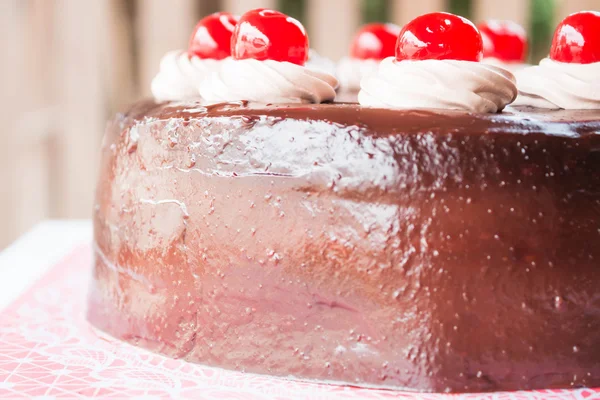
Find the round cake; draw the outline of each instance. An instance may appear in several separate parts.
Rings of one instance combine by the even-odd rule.
[[[522,67],[517,78],[504,67],[483,63],[483,37],[472,22],[450,13],[431,13],[416,18],[399,31],[396,43],[390,39],[390,26],[369,27],[368,35],[380,35],[395,46],[395,55],[378,60],[374,72],[361,79],[356,103],[335,103],[338,80],[326,70],[307,66],[309,47],[303,25],[284,14],[258,8],[238,18],[222,12],[207,17],[196,26],[188,51],[167,52],[151,87],[154,99],[137,103],[111,121],[104,138],[94,217],[94,270],[87,317],[97,327],[115,337],[172,357],[222,368],[320,382],[432,392],[467,392],[600,386],[600,48],[562,40],[574,30],[589,38],[600,23],[600,13],[578,13],[566,18],[557,30],[550,55],[537,66]],[[500,45],[525,39],[511,24],[490,23],[495,54],[505,54]],[[366,61],[372,52],[354,51]]]
[[[347,104],[265,107],[242,103],[208,106],[145,102],[117,117],[110,125],[104,143],[95,217],[95,271],[88,318],[97,326],[115,336],[174,357],[244,371],[355,384],[434,391],[471,391],[600,385],[600,173],[600,112],[510,110],[500,115],[479,115],[460,112],[404,111],[376,109]]]

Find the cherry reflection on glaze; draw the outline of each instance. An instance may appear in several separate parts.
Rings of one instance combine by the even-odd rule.
[[[477,26],[481,34],[483,41],[483,57],[488,58],[494,58],[506,62],[524,62],[527,56],[528,44],[526,31],[523,27],[513,21],[493,20],[489,20],[481,23]]]
[[[255,9],[243,14],[231,38],[232,57],[237,60],[247,59],[270,60],[292,63],[303,66],[308,59],[309,49],[309,41],[303,25],[299,21],[280,12],[268,9]]]
[[[481,61],[483,52],[483,47],[481,35],[473,23],[467,19],[453,14],[442,12],[436,12],[417,17],[401,29],[396,46],[396,57],[397,61],[408,60],[426,60],[430,59],[447,60]]]
[[[357,59],[364,60],[370,59],[377,60],[382,60],[387,57],[394,56],[396,42],[401,28],[394,24],[389,23],[385,24],[379,23],[372,23],[364,26],[358,31],[353,40],[350,51],[350,57]]]
[[[600,62],[600,12],[592,11],[582,11],[568,16],[559,24],[555,32],[550,52],[550,58],[555,61],[567,63],[573,63],[586,64]]]
[[[231,37],[239,18],[227,12],[218,12],[210,15],[200,20],[194,29],[190,39],[188,53],[191,56],[196,56],[202,59],[210,59],[221,60],[231,55]]]

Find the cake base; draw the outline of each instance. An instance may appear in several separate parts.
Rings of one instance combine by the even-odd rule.
[[[525,110],[487,116],[450,112],[377,110],[349,104],[263,107],[243,103],[212,106],[141,103],[111,122],[105,137],[95,216],[95,266],[88,316],[94,325],[112,335],[166,355],[208,365],[258,373],[364,386],[440,392],[491,391],[600,385],[600,134],[599,112],[552,112],[541,114]]]

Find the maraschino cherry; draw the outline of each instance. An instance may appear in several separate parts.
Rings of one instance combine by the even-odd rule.
[[[210,15],[199,21],[194,30],[190,39],[188,54],[204,59],[212,59],[221,60],[231,55],[231,37],[239,18],[227,12],[219,12]]]
[[[304,65],[308,58],[309,48],[308,38],[305,30],[300,22],[280,12],[268,9],[254,9],[242,15],[231,39],[232,57],[237,60],[247,59],[272,60]]]
[[[584,11],[568,15],[558,26],[554,35],[550,52],[550,58],[555,61],[566,63],[571,63],[588,64],[600,61],[600,12],[592,11]]]
[[[396,46],[396,57],[397,61],[408,60],[426,60],[430,59],[443,60],[449,60],[480,61],[482,57],[482,40],[481,35],[473,23],[467,19],[453,14],[441,12],[426,14],[416,18],[403,27],[399,35]]]
[[[350,50],[350,56],[355,59],[368,60],[366,59],[381,60],[394,55],[396,42],[400,31],[400,27],[394,24],[371,23],[364,26],[358,31],[353,40]]]
[[[524,28],[518,24],[512,21],[493,20],[489,20],[481,23],[477,26],[482,36],[483,42],[483,57],[488,58],[495,58],[505,62],[524,62],[527,56],[528,45],[526,32]]]

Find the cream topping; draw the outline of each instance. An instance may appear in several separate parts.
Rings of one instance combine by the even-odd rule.
[[[519,71],[530,66],[530,64],[519,62],[509,62],[503,61],[497,58],[491,57],[487,57],[482,60],[483,63],[487,64],[507,70],[514,75]]]
[[[152,81],[151,86],[151,90],[154,97],[158,101],[183,100],[196,98],[200,98],[199,87],[206,77],[220,65],[221,60],[204,59],[194,56],[190,58],[187,52],[182,50],[169,51],[161,60],[159,72]]]
[[[484,113],[494,113],[500,111],[514,100],[517,94],[515,79],[511,73],[501,68],[478,62],[448,60],[398,61],[392,56],[382,61],[376,73],[362,80],[358,98],[360,105],[385,108],[402,108],[407,109],[424,108],[453,109]]]
[[[328,58],[320,55],[315,50],[311,49],[309,51],[309,58],[305,65],[308,68],[323,72],[331,75],[336,77],[336,66],[334,62]]]
[[[338,83],[335,77],[327,73],[291,63],[270,60],[260,61],[253,59],[236,60],[225,59],[219,69],[211,74],[210,78],[203,82],[200,88],[200,95],[208,102],[221,102],[241,100],[246,100],[264,103],[319,103],[333,100]]]
[[[518,84],[519,94],[514,104],[553,109],[600,109],[600,62],[585,64],[563,63],[544,58],[539,65],[524,69],[516,74]]]
[[[360,83],[363,78],[376,72],[379,65],[380,61],[372,59],[365,60],[353,58],[345,57],[339,61],[336,74],[339,80],[340,86],[342,90],[358,91],[360,88]]]

